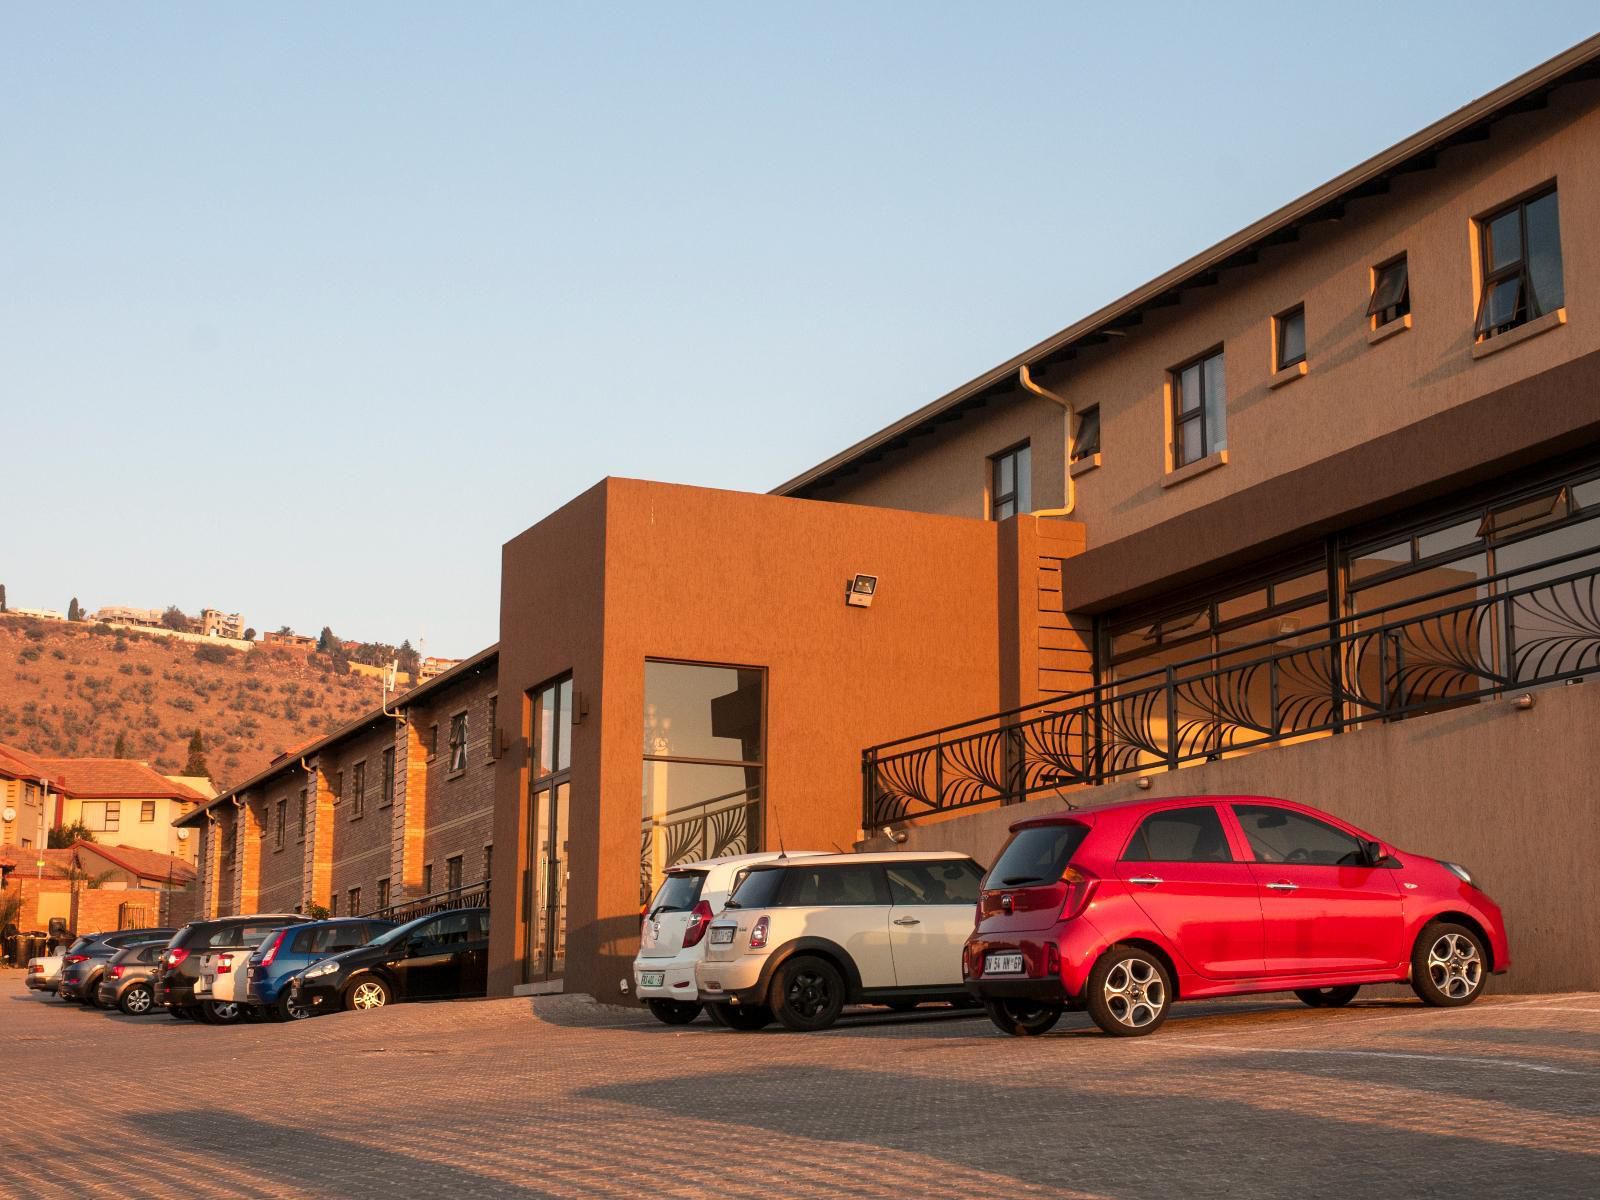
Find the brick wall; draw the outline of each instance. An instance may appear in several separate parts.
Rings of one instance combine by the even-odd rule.
[[[282,775],[269,781],[261,788],[263,823],[258,901],[261,910],[267,912],[290,912],[303,902],[303,836],[299,827],[299,802],[301,791],[308,789],[308,778],[296,764]],[[282,845],[278,841],[277,812],[281,803],[284,822]]]
[[[352,889],[359,889],[359,912],[377,907],[379,879],[391,877],[392,801],[384,801],[384,751],[395,749],[395,720],[382,716],[369,727],[323,750],[319,757],[323,770],[336,779],[342,774],[342,793],[334,801],[331,811],[332,845],[331,850],[330,897],[337,901],[337,913],[349,915]]]
[[[166,893],[156,889],[88,888],[80,884],[75,893],[68,880],[47,878],[42,881],[14,877],[6,892],[20,890],[22,905],[16,924],[23,931],[44,930],[53,915],[67,919],[69,930],[76,934],[155,924],[161,922]],[[130,906],[127,915],[132,924],[121,921],[124,906]],[[170,894],[181,897],[187,893],[179,890]]]
[[[407,711],[424,751],[431,739],[432,726],[438,725],[436,754],[423,758],[427,811],[420,853],[422,866],[432,865],[432,891],[443,891],[447,885],[447,861],[458,854],[462,859],[461,884],[471,885],[485,879],[485,848],[493,841],[493,811],[496,766],[492,757],[491,702],[497,687],[495,671],[488,670],[441,690]],[[464,711],[467,717],[466,757],[463,769],[451,771],[449,736],[452,717]]]

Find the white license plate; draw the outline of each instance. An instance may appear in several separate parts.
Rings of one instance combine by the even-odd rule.
[[[663,985],[664,977],[664,972],[642,972],[640,976],[640,987],[659,987]]]
[[[710,943],[718,945],[725,945],[733,943],[736,927],[726,926],[724,927],[713,927],[710,933]]]
[[[1023,972],[1024,966],[1023,956],[1019,953],[1010,954],[991,954],[986,956],[984,975],[1011,974],[1019,974]]]

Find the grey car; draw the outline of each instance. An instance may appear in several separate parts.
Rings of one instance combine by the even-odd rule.
[[[168,941],[176,931],[172,929],[153,928],[101,932],[82,936],[69,948],[63,960],[59,993],[63,1000],[74,1000],[93,1007],[97,1002],[97,990],[102,975],[113,957],[121,950],[137,944],[157,940]]]
[[[151,975],[167,943],[165,939],[139,943],[118,951],[99,976],[96,1001],[103,1008],[117,1007],[127,1015],[136,1016],[148,1013],[155,1009]]]

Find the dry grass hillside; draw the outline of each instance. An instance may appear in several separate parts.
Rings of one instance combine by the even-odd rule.
[[[185,764],[190,736],[200,728],[213,781],[221,789],[241,781],[269,763],[279,752],[330,731],[380,703],[380,681],[372,676],[339,673],[324,656],[258,646],[246,652],[79,623],[65,623],[0,616],[0,742],[51,756],[111,757],[120,733],[126,757],[146,760],[163,773],[177,773]]]

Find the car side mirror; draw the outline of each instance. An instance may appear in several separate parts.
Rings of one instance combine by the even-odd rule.
[[[1389,857],[1380,842],[1368,840],[1362,842],[1363,855],[1366,866],[1373,867],[1381,866]]]

